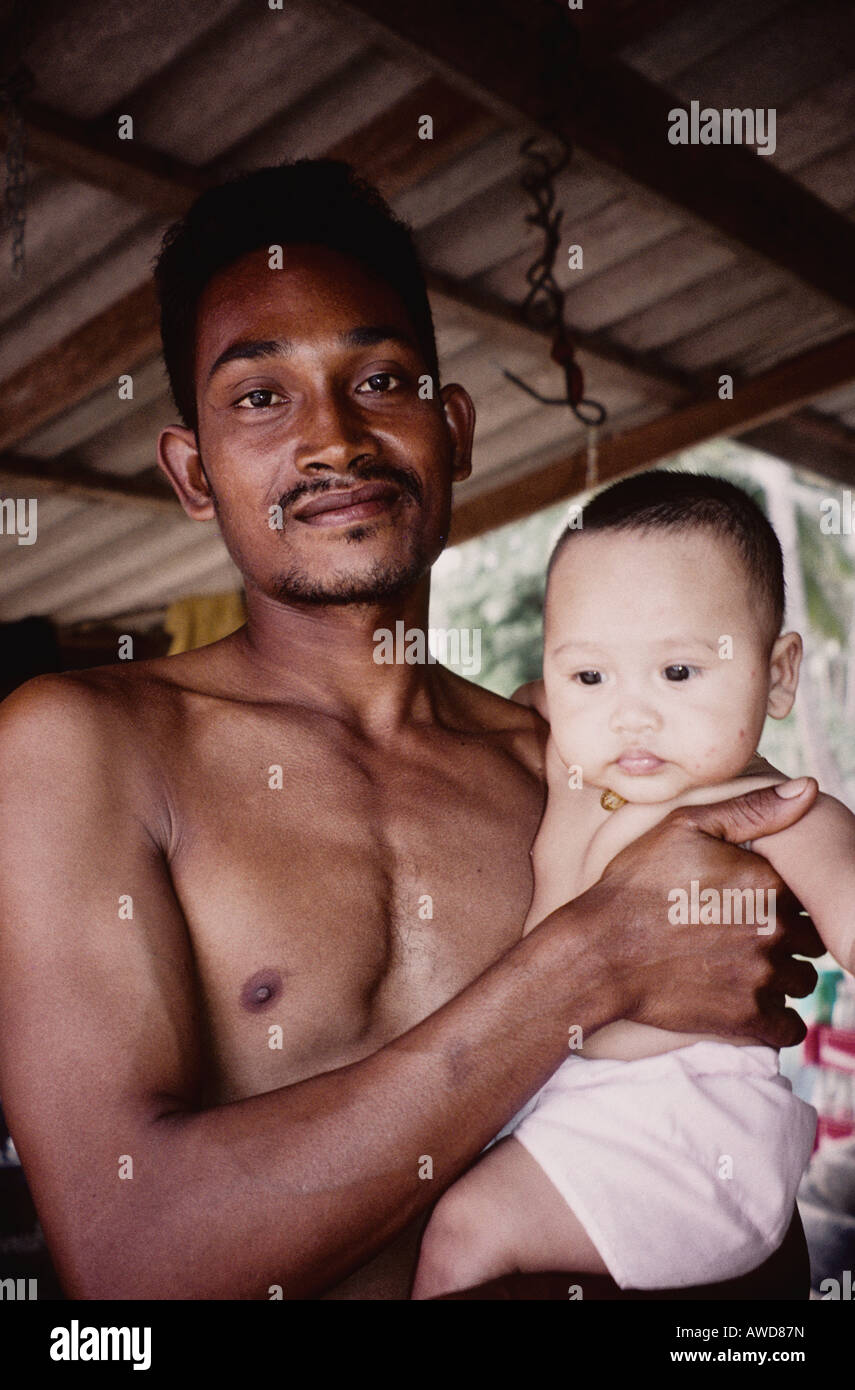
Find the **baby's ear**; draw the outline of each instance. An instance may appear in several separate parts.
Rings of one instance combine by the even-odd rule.
[[[783,719],[788,715],[794,703],[803,651],[802,640],[797,632],[784,633],[775,640],[770,657],[770,686],[767,705],[767,714],[774,718]]]
[[[535,709],[544,719],[548,719],[544,684],[543,679],[526,683],[518,688],[511,697],[513,701]]]

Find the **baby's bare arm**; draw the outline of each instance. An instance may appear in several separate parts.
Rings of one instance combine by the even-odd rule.
[[[855,974],[855,815],[835,798],[819,791],[813,806],[803,818],[785,831],[752,840],[751,849],[771,863],[809,914],[827,949],[846,970]],[[743,776],[719,787],[694,789],[681,798],[681,804],[718,801],[743,791],[776,784],[787,780],[782,774],[757,757]]]
[[[751,849],[771,863],[809,914],[827,949],[846,970],[855,974],[855,815],[835,798],[820,792],[811,810],[787,830],[752,840]],[[626,806],[613,815],[609,823],[594,837],[587,859],[590,881],[594,881],[622,848],[678,806],[719,802],[749,791],[787,781],[785,776],[758,757],[740,778],[711,787],[694,788],[671,801],[653,806]]]
[[[753,841],[752,849],[767,859],[786,882],[811,917],[824,944],[846,970],[855,974],[855,815],[835,798],[820,792],[814,805],[801,821],[786,830]]]

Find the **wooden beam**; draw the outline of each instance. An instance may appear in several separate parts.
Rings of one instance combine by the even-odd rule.
[[[426,281],[433,305],[441,307],[444,299],[450,305],[468,312],[483,329],[501,337],[505,331],[508,336],[540,340],[545,344],[552,340],[552,331],[540,329],[533,325],[517,306],[480,288],[427,268]],[[572,336],[576,348],[589,355],[592,360],[619,366],[650,387],[657,396],[672,400],[676,392],[696,394],[700,379],[662,361],[656,354],[634,351],[613,340],[606,333],[574,330]]]
[[[144,286],[119,301],[3,383],[5,401],[0,410],[0,448],[12,448],[35,429],[159,350],[156,307],[150,287]],[[472,98],[434,77],[327,153],[354,161],[389,191],[425,175],[440,160],[444,138],[455,148],[491,128],[492,121]],[[43,124],[49,149],[80,176],[161,210],[181,211],[205,180],[204,173],[170,160],[153,182],[143,177],[143,166],[158,158],[137,149],[134,162],[102,147],[104,138],[78,125],[69,136],[56,129],[56,119],[44,117]],[[673,398],[675,389],[689,391],[698,387],[686,374],[665,368],[652,354],[634,354],[600,334],[579,334],[579,345],[591,358],[619,364],[647,381],[664,399]],[[515,307],[445,276],[428,273],[433,296],[444,297],[477,313],[483,323],[512,326],[519,332],[535,333]],[[401,141],[401,131],[415,127],[415,116],[425,111],[439,116],[438,141]],[[753,176],[763,161],[742,151],[727,151],[749,159]],[[36,383],[47,378],[54,383],[49,402]],[[366,0],[366,7],[382,5],[382,0]],[[368,165],[361,160],[366,148],[369,152]],[[404,0],[403,13],[413,8]]]
[[[153,287],[149,283],[126,295],[1,383],[0,450],[15,448],[36,429],[160,350],[158,315]],[[426,176],[440,163],[495,128],[494,118],[454,88],[432,78],[326,152],[328,156],[349,160],[388,195]],[[578,341],[594,365],[598,360],[618,364],[641,378],[663,398],[672,400],[675,388],[690,389],[688,376],[660,365],[649,355],[635,354],[609,341],[605,334],[579,334]],[[516,307],[451,278],[427,271],[428,290],[479,314],[482,327],[503,323],[532,338],[540,337]],[[88,136],[73,136],[67,144],[76,142],[74,160],[79,175],[122,196],[136,188],[134,166],[123,167],[119,156],[103,162],[93,154]],[[163,190],[141,178],[136,199],[160,212],[172,197],[183,204],[172,209],[178,216],[194,198],[199,171],[172,161],[174,183]],[[413,137],[419,115],[427,112],[435,118],[435,140],[422,142]],[[53,383],[50,393],[40,388],[45,379]]]
[[[571,20],[581,35],[587,54],[595,51],[600,53],[617,52],[646,36],[685,9],[685,0],[597,0],[597,4],[571,11]],[[553,5],[567,11],[567,0],[552,0]]]
[[[855,332],[792,359],[741,385],[730,402],[714,399],[693,404],[599,443],[598,482],[602,482],[651,466],[675,454],[719,436],[739,436],[799,409],[819,395],[855,381]],[[461,501],[452,513],[451,545],[526,516],[582,491],[585,485],[587,452],[583,449]]]
[[[171,220],[181,216],[200,192],[219,181],[222,167],[234,160],[231,152],[203,169],[160,154],[134,141],[123,142],[100,122],[83,122],[39,104],[27,103],[24,109],[27,128],[27,154],[37,164],[102,189]],[[432,75],[382,113],[324,151],[326,157],[346,160],[365,172],[387,196],[412,185],[497,128],[495,116],[458,88]],[[415,139],[419,117],[426,113],[434,118],[433,140]],[[254,141],[268,129],[281,130],[284,113],[278,113],[271,121],[251,134]],[[0,109],[0,147],[5,147],[7,116]]]
[[[426,7],[421,0],[349,0],[346,8],[364,14],[410,52],[417,51],[449,80],[458,82],[504,118],[563,135],[603,162],[779,266],[855,312],[855,225],[797,182],[748,148],[731,145],[671,145],[668,140],[669,111],[686,103],[615,59],[589,61],[579,55],[572,14],[547,0],[473,0],[434,0]]]
[[[855,431],[850,430],[834,419],[810,409],[804,409],[786,418],[768,423],[741,435],[740,442],[781,459],[793,465],[849,487],[855,486]]]
[[[155,354],[160,350],[159,317],[153,281],[148,281],[97,315],[0,384],[0,450],[11,448],[40,426]]]
[[[428,79],[369,122],[325,150],[325,157],[345,160],[376,185],[387,198],[414,185],[498,128],[496,117],[459,88],[455,88],[431,74]],[[433,119],[433,138],[425,141],[417,138],[419,118],[428,113]],[[281,127],[282,115],[276,117],[276,124]]]
[[[81,496],[91,501],[136,505],[148,510],[163,510],[175,515],[180,504],[165,479],[147,473],[141,477],[121,477],[81,466],[65,464],[59,470],[49,462],[6,452],[0,455],[0,492],[8,496],[9,483],[13,484],[16,496],[23,496],[29,488],[38,496],[53,494],[68,494]]]
[[[88,321],[0,384],[0,450],[13,449],[38,428],[160,352],[159,316],[153,284],[146,283]],[[547,343],[549,336],[532,327],[518,307],[445,276],[427,270],[426,281],[435,308],[446,302],[464,309],[485,333]],[[653,354],[633,353],[599,333],[578,333],[574,335],[586,369],[600,362],[617,365],[643,382],[659,398],[670,402],[680,393],[695,393],[698,383],[686,373],[658,362]],[[51,392],[43,391],[43,381],[51,380]]]
[[[180,216],[208,181],[201,171],[141,146],[137,141],[119,141],[117,133],[106,132],[98,125],[83,122],[39,104],[27,103],[24,108],[27,133],[27,157],[37,164],[107,191],[170,219]],[[5,148],[7,119],[5,112],[0,115],[0,142]]]
[[[82,496],[92,501],[119,502],[176,513],[177,498],[160,475],[149,471],[141,477],[119,477],[65,462],[61,470],[51,463],[9,453],[0,456],[0,477],[6,480],[0,488],[1,493],[10,480],[20,494],[31,488],[39,495],[50,493],[68,493]],[[786,462],[847,486],[855,486],[855,432],[847,429],[836,421],[808,408],[736,435],[741,443],[769,453]],[[452,544],[472,537],[462,534],[468,502],[457,509]],[[491,514],[488,525],[472,531],[472,536],[494,526]],[[643,466],[652,466],[653,460]]]

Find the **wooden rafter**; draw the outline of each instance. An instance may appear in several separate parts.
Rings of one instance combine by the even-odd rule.
[[[157,307],[150,283],[133,290],[0,383],[0,450],[14,449],[36,429],[66,411],[123,372],[132,371],[159,350]],[[389,196],[415,183],[495,128],[495,118],[460,90],[432,76],[389,109],[325,151],[328,157],[348,160]],[[44,161],[85,180],[159,212],[180,216],[204,184],[219,177],[215,170],[203,171],[170,160],[166,182],[140,176],[140,170],[157,164],[157,157],[137,146],[133,162],[114,151],[104,156],[105,135],[77,124],[60,137],[46,136],[41,148]],[[602,362],[620,366],[643,381],[660,398],[672,401],[677,391],[690,389],[689,377],[610,342],[606,334],[586,333],[576,338],[590,365]],[[539,336],[515,307],[446,276],[428,271],[428,285],[435,299],[456,303],[479,316],[483,328],[503,324],[530,338]],[[434,140],[413,140],[419,116],[426,112],[434,117]],[[53,384],[49,394],[39,387],[46,378]],[[52,114],[44,129],[53,129],[57,119]]]
[[[736,145],[670,145],[668,112],[684,102],[615,58],[578,59],[569,31],[573,14],[548,0],[506,0],[497,8],[494,0],[434,0],[426,7],[421,0],[349,0],[344,8],[366,15],[374,25],[435,66],[448,81],[457,82],[506,119],[562,134],[610,167],[774,263],[855,312],[855,225],[763,157]]]
[[[664,120],[657,124],[650,97],[660,116],[673,98],[646,83],[647,96],[629,123],[624,114],[642,79],[619,64],[599,64],[596,85],[609,81],[610,102],[597,99],[595,115],[581,118],[580,143],[590,142],[593,127],[602,119],[609,128],[596,137],[598,155],[637,178],[636,158],[650,159],[649,145],[671,181],[665,195],[684,203],[680,156],[703,154],[701,184],[709,193],[710,155],[721,157],[742,177],[776,185],[822,209],[812,238],[804,227],[794,227],[791,206],[783,222],[799,243],[798,258],[822,278],[841,261],[827,223],[829,216],[843,233],[847,251],[845,282],[855,303],[855,279],[849,272],[855,250],[855,228],[755,156],[734,148],[683,149],[666,145]],[[48,419],[82,400],[92,389],[146,359],[156,327],[154,315],[145,323],[139,312],[140,291],[133,291],[3,384],[5,404],[0,413],[0,448],[12,448]],[[388,194],[407,186],[493,128],[496,120],[472,94],[471,81],[461,90],[458,70],[456,83],[435,75],[326,153],[353,161]],[[206,182],[217,177],[216,169],[202,171],[138,147],[122,149],[114,137],[41,108],[31,108],[32,150],[37,159],[170,216],[180,213]],[[530,120],[540,114],[545,95],[531,79],[539,54],[529,11],[503,0],[501,26],[481,16],[476,70],[489,103],[511,98],[516,119]],[[461,66],[472,65],[465,41],[446,43],[434,22],[424,26],[415,0],[361,0],[358,6],[418,43],[441,65],[452,52]],[[578,341],[592,359],[621,364],[667,399],[675,386],[691,392],[690,379],[666,370],[654,357],[631,353],[602,334],[585,334]],[[439,275],[431,276],[435,293],[480,309],[487,318],[519,318],[514,309]],[[26,376],[37,378],[67,354],[80,371],[61,370],[63,389],[51,392],[50,403],[27,399]],[[635,3],[623,17],[638,30],[662,21],[661,6]],[[436,126],[434,141],[401,140],[424,111],[434,114]],[[734,203],[756,209],[764,200],[751,198],[713,197],[739,219]],[[603,25],[586,20],[582,30],[602,48]],[[470,0],[463,17],[470,27],[483,7],[483,0]],[[556,17],[555,0],[541,0],[535,15]],[[96,356],[87,374],[84,354],[87,341],[94,345]],[[755,245],[755,249],[782,263],[770,244]],[[105,349],[112,343],[120,349],[111,361]],[[824,256],[813,255],[815,244],[824,244]],[[614,142],[615,111],[620,139]],[[653,124],[660,138],[651,140]],[[441,10],[451,0],[438,0]]]
[[[833,419],[807,408],[783,419],[772,421],[747,432],[740,437],[741,443],[771,454],[793,465],[849,487],[855,489],[855,433]]]
[[[58,344],[38,356],[0,384],[0,450],[11,449],[40,426],[89,396],[122,373],[129,372],[157,353],[160,347],[159,318],[153,282],[148,281],[76,329]]]
[[[572,11],[572,18],[584,42],[586,52],[616,52],[648,35],[685,9],[685,0],[597,0],[596,5],[590,5]],[[565,10],[569,8],[565,0],[552,0],[553,5]]]
[[[792,359],[744,383],[730,400],[714,399],[693,404],[602,441],[599,447],[598,481],[602,482],[648,467],[675,454],[719,436],[743,436],[793,412],[823,393],[855,381],[855,332]],[[521,518],[571,496],[584,488],[587,458],[584,448],[459,502],[452,518],[451,541],[456,543]]]
[[[483,0],[469,2],[450,43],[438,32],[436,5],[426,27],[413,0],[359,0],[350,7],[369,13],[426,55],[441,71],[326,153],[352,161],[388,194],[408,186],[495,127],[497,111],[525,124],[545,124],[552,94],[536,81],[537,44],[529,43],[546,4],[556,16],[558,0],[537,0],[530,12],[515,0],[500,0],[502,25],[487,22]],[[855,233],[850,224],[744,149],[706,147],[701,151],[666,145],[662,112],[673,98],[621,65],[597,57],[580,79],[586,95],[576,141],[634,179],[647,175],[650,160],[659,168],[648,184],[687,208],[697,195],[696,183],[732,186],[751,175],[752,195],[721,215],[736,219],[725,229],[779,264],[789,264],[776,241],[781,229],[767,225],[765,238],[752,208],[758,187],[778,207],[796,191],[796,216],[788,203],[784,240],[807,238],[797,257],[800,267],[824,265],[815,273],[839,279],[841,226],[848,255]],[[142,285],[1,384],[0,449],[12,449],[33,430],[154,354],[159,344],[154,298],[149,286]],[[31,150],[36,159],[170,216],[180,212],[218,170],[199,170],[134,146],[125,149],[102,132],[40,108],[30,108]],[[652,355],[632,353],[601,334],[580,334],[577,339],[584,355],[627,368],[665,401],[697,391],[697,381],[664,366]],[[448,277],[429,273],[430,291],[479,315],[484,325],[533,334],[516,308]],[[116,495],[140,496],[123,478],[105,485],[102,476],[82,477],[70,458],[69,487],[84,491],[107,487]],[[803,447],[814,458],[804,430],[785,432],[779,422],[754,428],[777,433],[781,456]],[[662,20],[662,6],[641,0],[629,6],[637,32]],[[435,116],[436,139],[422,142],[402,136],[425,110]],[[685,154],[707,158],[686,190],[672,160]],[[461,21],[478,29],[477,62],[458,29]],[[837,226],[821,258],[812,254],[816,239],[829,231],[828,216]],[[603,54],[602,29],[588,25],[589,52]],[[665,419],[648,426],[647,446],[655,449]],[[703,420],[686,407],[672,417],[677,422],[695,419],[703,432]],[[42,471],[44,486],[63,486],[58,473]],[[842,443],[835,467],[846,471],[849,448]],[[736,414],[718,433],[737,433],[740,427]],[[745,216],[755,219],[751,236],[742,235]],[[52,381],[50,394],[35,388],[44,378]],[[814,391],[831,389],[835,381],[821,380]],[[633,107],[633,122],[625,121],[626,101]],[[662,138],[649,149],[654,125]],[[463,508],[476,508],[478,495],[465,501]],[[709,163],[708,155],[725,159],[725,165]],[[436,0],[443,15],[451,0]],[[32,465],[27,476],[38,476],[41,465]],[[846,263],[850,300],[855,294]]]
[[[147,509],[176,511],[179,504],[169,485],[161,475],[120,476],[77,465],[64,464],[60,470],[53,467],[51,462],[8,453],[0,453],[0,478],[13,482],[18,495],[31,488],[37,495],[64,494],[76,495],[95,502],[119,502],[123,505],[139,505]],[[4,484],[0,482],[0,491],[4,491]]]
[[[845,484],[855,484],[855,433],[803,406],[818,395],[855,381],[855,332],[810,351],[738,386],[733,401],[714,399],[694,403],[600,442],[598,480],[603,482],[651,465],[718,436],[728,436]],[[577,494],[585,486],[586,452],[581,450],[458,502],[452,519],[451,544],[456,544]],[[78,466],[71,460],[59,473],[51,464],[7,454],[0,456],[0,474],[14,480],[17,488],[72,492],[100,500],[119,500],[172,509],[178,505],[160,477],[122,478]]]
[[[85,123],[36,103],[27,103],[25,110],[27,129],[27,156],[37,164],[113,193],[129,202],[169,218],[180,216],[192,200],[206,185],[207,181],[201,173],[190,166],[147,149],[137,141],[120,142],[115,133],[107,134],[100,127]],[[7,117],[0,111],[0,142],[5,147]]]

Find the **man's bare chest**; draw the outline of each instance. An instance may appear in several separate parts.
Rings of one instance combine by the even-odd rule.
[[[366,1056],[448,1001],[519,937],[531,890],[530,848],[539,815],[539,789],[522,767],[476,740],[413,741],[386,755],[303,729],[297,738],[257,724],[218,741],[211,730],[191,741],[173,780],[178,843],[169,867],[191,936],[216,1069],[215,1090],[223,1098],[271,1088]]]

